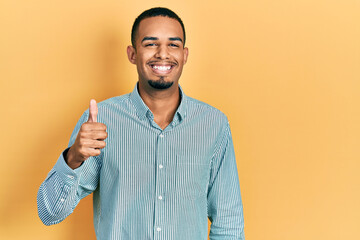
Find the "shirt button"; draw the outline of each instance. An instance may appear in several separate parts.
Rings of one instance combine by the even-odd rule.
[[[160,229],[162,228],[158,227],[157,226],[156,231],[160,232],[162,230]]]
[[[159,168],[162,169],[163,167],[162,163],[161,165],[160,163]]]
[[[162,134],[158,135],[162,138],[164,137],[164,134],[160,133]]]
[[[74,177],[70,175],[67,175],[70,179],[74,179]]]
[[[64,198],[61,198],[60,201],[63,202],[65,201]]]
[[[164,198],[160,195],[159,197],[158,195],[158,199],[161,200]]]

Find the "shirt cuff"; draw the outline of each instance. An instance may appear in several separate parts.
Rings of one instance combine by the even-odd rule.
[[[64,153],[65,155],[68,150],[68,147],[59,157],[54,167],[54,169],[62,180],[63,180],[65,184],[69,185],[73,185],[77,182],[80,177],[82,169],[82,165],[79,167],[75,169],[70,168],[67,164],[64,158]]]

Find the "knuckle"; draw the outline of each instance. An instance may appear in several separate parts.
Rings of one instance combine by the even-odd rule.
[[[82,137],[83,139],[84,137],[84,132],[79,132],[78,136],[79,136],[81,142]]]
[[[94,154],[95,152],[95,156],[101,155],[99,154],[101,153],[100,149],[95,149]]]
[[[80,129],[81,130],[87,130],[88,126],[88,123],[83,123]]]

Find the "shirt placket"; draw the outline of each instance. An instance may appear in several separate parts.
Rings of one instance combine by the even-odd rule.
[[[164,210],[165,192],[165,180],[166,174],[165,176],[167,166],[166,165],[165,152],[166,139],[165,135],[162,130],[157,136],[156,167],[156,184],[155,197],[154,202],[155,200],[154,235],[154,240],[159,239],[163,239],[165,228]]]

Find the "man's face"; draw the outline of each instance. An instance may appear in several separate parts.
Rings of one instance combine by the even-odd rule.
[[[183,33],[182,28],[179,22],[174,19],[166,17],[158,16],[144,19],[140,22],[136,38],[136,50],[130,45],[127,50],[129,59],[133,64],[136,64],[139,77],[139,84],[146,88],[159,89],[166,89],[172,86],[177,87],[178,82],[182,72],[183,66],[186,63],[188,54],[188,49],[183,47]]]

